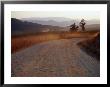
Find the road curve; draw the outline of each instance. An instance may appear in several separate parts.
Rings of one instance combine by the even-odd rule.
[[[11,60],[12,76],[23,77],[96,77],[100,76],[100,62],[94,58],[93,58],[80,49],[76,44],[82,40],[84,39],[76,38],[72,38],[74,39],[66,39],[50,41],[34,45],[34,46],[27,48],[21,51],[17,52],[13,54],[12,53]]]

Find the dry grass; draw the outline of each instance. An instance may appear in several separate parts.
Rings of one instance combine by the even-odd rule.
[[[96,36],[95,37],[84,41],[78,43],[78,44],[82,49],[83,50],[88,54],[92,56],[98,58],[96,59],[100,60],[100,34],[98,33],[94,35]]]
[[[33,45],[36,44],[47,41],[54,40],[62,39],[77,38],[90,37],[96,34],[97,32],[98,31],[94,31],[90,32],[45,32],[33,34],[31,35],[32,34],[28,35],[16,36],[12,36],[11,45],[11,52],[14,53],[28,47]]]

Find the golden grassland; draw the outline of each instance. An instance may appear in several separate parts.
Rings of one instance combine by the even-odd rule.
[[[80,32],[82,31],[76,32],[71,32],[65,31],[67,32],[42,32],[34,34],[30,34],[17,36],[12,36],[11,39],[11,52],[14,53],[28,47],[33,45],[36,44],[47,41],[55,40],[64,39],[79,38],[85,38],[94,37],[94,35],[95,35],[100,31],[90,31]]]

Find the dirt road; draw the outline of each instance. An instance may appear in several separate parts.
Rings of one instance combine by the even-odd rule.
[[[72,38],[74,39],[66,39],[50,41],[38,44],[20,51],[13,54],[12,55],[12,76],[17,76],[19,77],[24,76],[28,77],[32,76],[37,77],[48,77],[46,76],[53,77],[67,77],[71,76],[76,77],[91,76],[93,77],[100,76],[100,62],[94,58],[88,55],[77,46],[76,43],[84,39],[76,38]]]

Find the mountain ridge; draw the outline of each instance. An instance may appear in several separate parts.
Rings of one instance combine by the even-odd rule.
[[[34,17],[36,18],[23,18],[20,20],[32,22],[35,23],[37,23],[45,25],[50,25],[55,26],[66,27],[74,23],[77,23],[75,24],[79,25],[80,20],[67,18],[61,17],[48,17],[40,18]],[[100,21],[95,19],[91,19],[93,20],[86,20],[86,22],[88,25],[91,24],[100,24]]]

